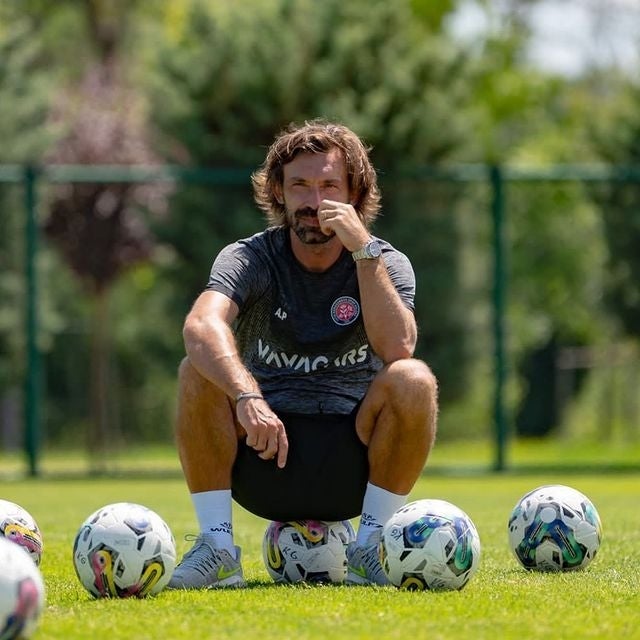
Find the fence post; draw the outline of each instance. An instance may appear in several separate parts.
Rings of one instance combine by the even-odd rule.
[[[503,471],[506,467],[506,456],[507,434],[508,429],[505,402],[505,386],[507,374],[505,342],[505,305],[507,277],[505,259],[505,206],[504,177],[502,169],[493,164],[490,168],[490,180],[492,193],[491,210],[492,214],[493,266],[493,290],[492,294],[493,312],[494,358],[494,378],[495,382],[493,414],[495,434],[495,451],[494,470]]]
[[[41,376],[42,376],[40,352],[38,342],[38,299],[37,262],[38,244],[37,187],[38,173],[34,166],[26,166],[23,179],[26,216],[25,233],[25,268],[26,290],[25,326],[26,342],[26,371],[24,395],[24,417],[25,423],[24,444],[30,476],[38,476],[38,459],[40,440]]]

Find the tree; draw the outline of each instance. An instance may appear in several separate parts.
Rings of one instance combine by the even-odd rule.
[[[45,230],[80,281],[92,301],[91,326],[90,408],[92,417],[88,442],[95,464],[100,464],[113,434],[112,400],[109,367],[112,346],[110,337],[109,294],[114,282],[129,268],[151,258],[154,242],[143,212],[162,213],[165,187],[132,184],[72,183],[56,187],[49,203],[50,211]],[[160,159],[151,151],[143,101],[137,91],[129,87],[120,58],[126,15],[122,8],[91,1],[85,5],[87,22],[96,50],[95,60],[85,68],[80,85],[71,85],[61,92],[51,111],[51,122],[65,131],[47,157],[49,163],[89,165],[98,164],[135,165],[156,164]]]
[[[35,162],[47,146],[50,136],[42,123],[46,118],[47,94],[53,80],[42,67],[43,51],[32,22],[26,18],[8,21],[8,7],[4,3],[0,7],[0,141],[0,164],[7,163],[12,164]],[[0,311],[0,403],[2,410],[2,421],[0,425],[0,439],[3,433],[19,434],[19,387],[25,373],[24,342],[24,300],[25,296],[24,275],[24,199],[22,186],[3,183],[0,179],[0,217],[2,228],[0,235],[0,296],[3,300]],[[49,317],[45,317],[42,336],[50,335]],[[5,424],[4,416],[9,416]]]
[[[608,250],[608,278],[606,284],[606,297],[609,307],[616,317],[623,332],[637,339],[640,335],[640,234],[640,187],[636,179],[612,180],[591,190],[591,194],[601,213]],[[604,113],[599,125],[592,130],[592,140],[597,153],[607,163],[613,166],[636,169],[640,164],[640,118],[637,113],[640,103],[640,86],[631,82],[626,82],[620,87],[623,98],[615,103]]]
[[[505,189],[508,285],[507,340],[514,393],[514,421],[518,433],[530,435],[548,433],[560,423],[562,416],[554,383],[556,360],[564,347],[591,343],[603,334],[604,320],[600,307],[601,281],[604,254],[598,216],[581,184],[525,181],[507,182]],[[468,45],[473,59],[472,92],[476,99],[473,157],[487,163],[527,170],[545,168],[564,162],[588,161],[596,157],[584,131],[591,118],[597,94],[580,80],[557,76],[531,64],[527,56],[531,36],[530,9],[537,4],[536,0],[510,0],[503,3],[482,2],[475,6],[484,7],[487,29]]]
[[[442,191],[431,185],[393,183],[393,176],[416,164],[436,164],[460,158],[472,125],[463,115],[468,102],[466,57],[426,21],[417,20],[411,2],[308,0],[268,3],[255,1],[232,6],[192,2],[177,27],[173,21],[153,43],[159,59],[151,87],[156,121],[167,137],[166,152],[195,165],[215,167],[234,166],[244,169],[247,181],[240,188],[220,190],[190,188],[173,200],[170,220],[159,231],[163,239],[173,245],[182,258],[171,277],[182,284],[180,309],[182,313],[200,291],[214,254],[227,242],[260,228],[251,199],[248,175],[259,163],[277,131],[290,122],[321,116],[346,122],[372,146],[372,158],[385,179],[384,214],[379,223],[380,232],[403,244],[419,271],[418,318],[423,327],[417,352],[432,363],[442,381],[443,397],[459,397],[464,392],[467,354],[464,345],[466,315],[459,312],[459,220],[453,212],[457,192],[448,189],[449,205],[442,203]]]

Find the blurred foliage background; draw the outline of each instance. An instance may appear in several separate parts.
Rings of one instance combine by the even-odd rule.
[[[206,282],[214,255],[228,242],[262,229],[265,223],[252,202],[249,174],[258,166],[275,134],[287,123],[320,116],[345,122],[370,144],[383,189],[383,214],[374,231],[410,255],[418,277],[417,314],[421,331],[417,355],[430,363],[441,381],[441,441],[485,442],[492,438],[493,348],[491,326],[492,244],[489,182],[434,179],[433,170],[469,164],[542,167],[581,163],[629,168],[640,164],[640,88],[636,74],[596,59],[570,77],[531,63],[526,54],[532,36],[529,18],[537,0],[475,1],[484,27],[472,41],[456,38],[450,25],[463,0],[243,0],[170,0],[148,3],[137,0],[25,0],[0,4],[0,165],[177,165],[226,171],[229,179],[216,184],[177,181],[145,183],[39,183],[39,218],[43,240],[38,256],[40,333],[38,339],[44,357],[43,444],[46,450],[85,447],[98,467],[111,453],[134,445],[171,444],[176,368],[183,354],[181,327],[185,313]],[[508,187],[508,399],[512,435],[517,438],[554,438],[560,442],[615,442],[631,448],[640,440],[638,340],[640,333],[640,184],[632,172],[611,180],[513,180]],[[0,446],[5,452],[21,448],[25,367],[24,302],[24,212],[22,184],[0,181]]]

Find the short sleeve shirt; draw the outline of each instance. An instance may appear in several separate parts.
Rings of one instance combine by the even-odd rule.
[[[362,398],[373,378],[384,364],[369,346],[362,316],[356,266],[349,252],[344,249],[338,260],[326,271],[319,273],[305,270],[292,253],[288,229],[278,227],[269,229],[226,246],[217,256],[211,270],[207,289],[220,292],[232,299],[240,308],[233,330],[240,355],[245,365],[258,382],[264,396],[276,412],[349,414]],[[414,310],[415,276],[408,258],[385,241],[378,239],[387,271],[403,302],[409,309]]]

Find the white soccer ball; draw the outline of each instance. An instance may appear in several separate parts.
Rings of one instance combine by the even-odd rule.
[[[303,521],[281,522],[274,521],[269,524],[263,538],[263,558],[267,571],[276,583],[297,583],[301,582],[322,583],[340,583],[344,581],[347,567],[346,546],[356,538],[352,525],[348,520],[333,522],[310,520]]]
[[[44,586],[40,571],[24,549],[6,539],[0,537],[0,639],[5,640],[15,640],[29,638],[35,630],[44,606],[45,594]]]
[[[23,547],[28,553],[36,565],[40,565],[43,549],[43,539],[39,528],[35,520],[28,511],[19,505],[13,502],[0,499],[0,535]]]
[[[169,527],[159,515],[144,506],[133,503],[113,503],[99,509],[89,516],[81,526],[76,536],[73,549],[73,560],[77,576],[84,587],[95,597],[142,597],[159,593],[168,583],[174,571],[176,562],[176,551],[174,538]]]
[[[599,549],[602,536],[601,522],[598,513],[590,500],[583,494],[573,488],[562,485],[546,485],[538,488],[526,494],[516,503],[508,522],[508,535],[510,547],[518,561],[525,569],[543,571],[562,571],[583,569],[593,560]]]
[[[424,499],[412,502],[397,510],[383,527],[379,548],[381,565],[390,582],[398,588],[416,590],[460,590],[466,585],[478,569],[481,550],[480,539],[474,524],[464,511],[446,501],[434,499]]]

